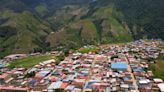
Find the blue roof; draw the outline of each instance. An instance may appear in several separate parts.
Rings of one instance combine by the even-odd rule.
[[[5,66],[2,64],[0,64],[0,68],[3,68]]]
[[[54,72],[53,74],[57,75],[61,74],[59,72]]]
[[[39,76],[45,77],[49,72],[50,74],[50,70],[44,70],[39,72]]]
[[[127,69],[127,64],[122,62],[114,62],[116,63],[112,63],[111,66],[112,69]]]
[[[143,68],[139,67],[135,69],[132,70],[135,72],[139,72],[143,71]]]
[[[89,89],[92,87],[87,85],[86,88]]]
[[[88,82],[88,86],[89,85],[96,83],[95,81],[91,82]]]
[[[123,81],[131,80],[127,77],[122,78],[125,80]]]
[[[32,80],[28,83],[31,84],[33,87],[35,85],[36,81],[37,80]]]

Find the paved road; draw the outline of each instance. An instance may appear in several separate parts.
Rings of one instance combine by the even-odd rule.
[[[133,82],[133,84],[135,87],[135,91],[138,92],[139,92],[137,82],[133,73],[132,74],[132,69],[130,65],[128,64],[130,64],[129,60],[126,55],[123,54],[123,55],[125,58],[127,62],[126,62],[128,66],[128,72],[130,72]]]

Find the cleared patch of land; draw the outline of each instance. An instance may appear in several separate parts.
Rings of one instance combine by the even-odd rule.
[[[96,52],[100,49],[96,47],[86,47],[88,48],[82,48],[78,50],[80,51],[78,52],[83,53]]]
[[[25,58],[16,60],[10,63],[8,67],[11,68],[19,67],[28,68],[33,66],[37,64],[46,60],[47,60],[51,59],[51,55],[41,55],[39,56],[32,56]]]

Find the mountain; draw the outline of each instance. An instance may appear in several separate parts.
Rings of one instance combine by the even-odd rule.
[[[164,8],[163,4],[164,2],[163,0],[128,0],[1,0],[0,3],[0,57],[13,53],[26,53],[42,51],[46,51],[56,49],[62,49],[66,48],[69,49],[73,49],[78,48],[84,45],[91,44],[95,45],[107,43],[112,43],[125,42],[143,38],[159,38],[164,39],[163,33],[164,28],[163,24],[164,22],[163,18],[164,14],[162,11]]]
[[[123,13],[125,17],[126,22],[127,22],[130,29],[131,29],[135,39],[139,39],[140,38],[145,37],[149,39],[154,38],[158,39],[159,38],[164,39],[164,35],[163,37],[164,31],[164,25],[163,27],[164,19],[164,12],[162,12],[164,8],[164,1],[162,0],[123,0],[116,0],[117,9]]]
[[[61,1],[57,0],[11,0],[7,1],[5,0],[1,0],[0,3],[0,50],[0,57],[2,57],[8,54],[15,53],[25,53],[42,51],[46,51],[50,49],[48,43],[46,43],[46,39],[49,34],[54,31],[57,31],[52,28],[53,26],[54,25],[50,25],[49,21],[47,21],[47,18],[51,17],[55,11],[68,4],[69,5],[77,5],[75,4],[83,5],[81,4],[88,0],[86,0],[80,1],[82,0],[75,0],[74,2],[70,0],[65,0]]]
[[[86,4],[81,6],[75,5],[66,5],[58,10],[50,17],[48,17],[48,20],[50,24],[55,28],[52,28],[58,31],[49,35],[46,41],[50,43],[50,47],[56,47],[60,45],[61,46],[69,48],[81,47],[82,45],[89,44],[98,44],[107,43],[120,42],[124,42],[134,40],[132,39],[130,31],[125,23],[124,24],[118,21],[114,15],[113,16],[114,6],[111,4],[107,6],[102,6],[97,8],[95,2],[91,1],[88,5]],[[61,34],[60,35],[60,36],[57,35]]]
[[[42,40],[44,37],[48,35],[51,31],[50,27],[46,22],[42,21],[31,14],[30,12],[26,11],[25,11],[21,13],[16,13],[10,10],[6,10],[0,13],[0,20],[4,22],[1,23],[0,30],[0,44],[1,42],[0,49],[2,54],[15,53],[23,53],[28,52],[33,50],[33,48],[40,47],[40,44],[37,43],[41,43],[45,40]]]

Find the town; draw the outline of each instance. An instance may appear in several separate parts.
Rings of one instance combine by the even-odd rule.
[[[25,54],[16,54],[7,56],[3,58],[0,62],[0,92],[164,92],[164,83],[163,79],[155,76],[153,71],[149,69],[149,64],[153,64],[157,62],[156,59],[164,54],[164,42],[160,40],[152,40],[148,41],[139,40],[125,44],[121,44],[101,45],[98,50],[94,52],[82,53],[77,51],[71,53],[66,57],[60,63],[56,63],[56,59],[51,59],[43,61],[37,64],[30,68],[16,67],[12,69],[6,66],[11,63],[15,59],[24,58],[29,57]],[[40,55],[38,52],[32,55]],[[87,49],[87,46],[83,47]],[[55,53],[49,53],[52,54],[57,54]]]

